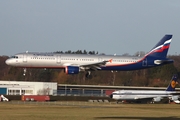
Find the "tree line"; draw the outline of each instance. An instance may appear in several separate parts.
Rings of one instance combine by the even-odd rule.
[[[178,55],[171,55],[167,57],[170,58],[174,60],[174,64],[169,64],[157,67],[150,68],[146,69],[130,71],[94,71],[91,73],[91,77],[87,78],[85,76],[86,72],[80,72],[79,74],[69,75],[65,74],[63,69],[38,69],[28,68],[25,77],[23,74],[23,69],[5,65],[5,60],[8,59],[8,56],[0,56],[0,80],[11,81],[29,81],[50,82],[57,82],[60,84],[78,84],[99,85],[109,85],[122,86],[120,85],[129,86],[166,86],[168,85],[173,74],[179,74],[180,72],[180,56]],[[54,52],[57,53],[64,53],[83,54],[98,54],[98,52],[92,51],[83,51],[79,50],[75,52],[73,52],[69,50],[69,51],[64,52],[60,51]],[[134,55],[138,55],[137,53]],[[129,54],[124,54],[127,55]]]

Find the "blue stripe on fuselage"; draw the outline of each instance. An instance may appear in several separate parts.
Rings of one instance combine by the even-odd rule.
[[[156,65],[158,64],[154,64],[154,60],[158,60],[157,58],[149,57],[145,57],[144,59],[140,60],[141,61],[134,63],[124,64],[120,65],[122,64],[111,66],[101,67],[102,70],[112,70],[123,71],[127,71],[140,69],[151,68],[149,67],[159,66],[170,63],[174,62],[173,61],[169,61],[162,64]],[[165,59],[164,58],[164,62],[166,60],[166,61],[171,59]],[[161,60],[163,59],[158,59]]]

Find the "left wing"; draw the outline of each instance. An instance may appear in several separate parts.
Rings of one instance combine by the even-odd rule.
[[[81,66],[78,66],[82,69],[90,69],[97,70],[101,70],[101,67],[105,65],[106,65],[107,62],[111,62],[113,60],[107,60],[109,61],[104,61],[90,64],[79,65]]]

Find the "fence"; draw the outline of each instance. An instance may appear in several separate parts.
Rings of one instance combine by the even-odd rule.
[[[58,89],[60,90],[55,90],[53,91],[53,95],[68,96],[98,96],[105,97],[106,96],[105,91],[106,90],[100,89],[101,90],[91,89]]]
[[[63,106],[86,106],[91,105],[89,106],[96,105],[94,106],[101,105],[99,106],[104,105],[109,105],[116,104],[115,102],[103,101],[99,102],[101,101],[96,100],[92,101],[90,100],[86,102],[78,101],[62,101],[46,102],[34,102],[20,101],[16,101],[4,102],[4,104],[13,104],[18,105],[16,104],[21,105],[48,105]]]

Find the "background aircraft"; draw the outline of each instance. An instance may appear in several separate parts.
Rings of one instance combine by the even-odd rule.
[[[175,91],[176,84],[178,84],[177,79],[177,75],[174,75],[172,78],[170,83],[165,91],[151,90],[119,90],[114,92],[109,96],[113,99],[117,100],[117,102],[121,101],[138,102],[142,102],[146,101],[147,102],[149,101],[154,103],[155,102],[160,102],[163,98],[167,98],[172,101],[176,103],[180,103],[180,101],[178,100],[180,97],[180,93],[179,91]]]
[[[87,71],[87,72],[86,76],[90,75],[90,71],[96,70],[100,70],[121,71],[125,71],[143,69],[162,65],[170,63],[174,62],[173,61],[173,60],[166,58],[167,53],[172,39],[172,35],[165,35],[150,51],[144,56],[136,57],[138,56],[133,56],[129,57],[114,55],[99,55],[69,54],[65,54],[45,53],[37,53],[29,52],[21,53],[17,54],[6,60],[6,64],[8,65],[25,68],[53,68],[64,69],[65,73],[70,74],[77,74],[81,71]],[[26,69],[24,69],[24,74],[25,76]]]

